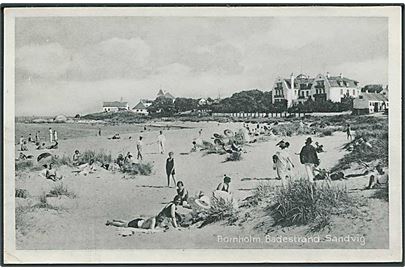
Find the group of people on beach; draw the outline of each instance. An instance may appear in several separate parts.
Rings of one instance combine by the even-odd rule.
[[[46,147],[46,143],[41,139],[40,131],[36,131],[35,136],[34,138],[30,132],[27,137],[26,139],[23,135],[19,138],[20,151],[28,151],[28,144],[30,143],[35,144],[35,149],[37,150],[50,149],[57,149],[58,147],[58,132],[50,127],[49,130],[49,141],[50,145]]]

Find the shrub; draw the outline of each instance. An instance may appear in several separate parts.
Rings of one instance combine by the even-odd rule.
[[[233,224],[237,221],[238,217],[237,212],[234,206],[233,201],[226,200],[222,198],[211,197],[211,206],[209,210],[207,211],[207,215],[200,227],[200,228],[212,223],[221,221],[226,220],[228,224]]]
[[[50,163],[52,163],[57,166],[66,165],[70,166],[72,165],[72,161],[71,161],[70,157],[68,157],[64,155],[64,156],[61,157],[57,156],[52,156],[51,159]]]
[[[29,160],[21,160],[23,161],[16,162],[15,165],[15,170],[18,171],[24,170],[32,168],[34,164],[33,165],[33,161]]]
[[[226,161],[238,161],[242,159],[242,153],[240,152],[233,152],[231,153],[227,156]]]
[[[75,198],[76,196],[77,195],[70,191],[69,191],[67,187],[62,184],[64,183],[61,183],[56,185],[50,190],[49,194],[56,196],[59,196],[64,195],[71,198]]]
[[[133,175],[139,175],[137,174],[144,175],[149,175],[152,173],[153,165],[154,164],[147,162],[149,163],[138,163],[126,164],[123,166],[122,166],[121,170],[123,173],[127,173]]]
[[[312,184],[307,181],[301,180],[289,184],[286,188],[281,188],[276,190],[273,200],[275,204],[271,206],[272,213],[275,221],[274,225],[288,226],[313,224],[312,229],[321,229],[329,223],[332,215],[338,215],[348,213],[351,211],[354,204],[345,188],[340,188],[336,186],[331,186],[324,184]]]
[[[22,198],[27,198],[28,196],[28,191],[24,189],[16,189],[15,192],[15,197]]]
[[[95,151],[91,150],[86,150],[82,155],[82,162],[87,163],[89,163],[92,158],[95,162],[99,162],[103,164],[111,163],[113,159],[111,153],[109,154],[104,153],[103,151],[96,153]]]
[[[332,130],[328,129],[326,130],[324,130],[321,134],[324,136],[332,136],[333,132]]]
[[[376,190],[375,192],[372,196],[372,198],[379,199],[381,199],[387,202],[389,201],[389,190],[388,185],[385,186]]]

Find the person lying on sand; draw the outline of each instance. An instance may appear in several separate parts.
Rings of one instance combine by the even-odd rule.
[[[107,139],[114,139],[112,140],[120,139],[120,135],[118,133],[114,135],[110,138]]]
[[[47,149],[58,149],[58,141],[55,140],[54,144],[50,146],[47,147]]]
[[[231,178],[229,176],[225,175],[224,176],[223,182],[222,182],[218,185],[216,190],[222,191],[230,193],[230,186]]]
[[[157,224],[156,221],[156,217],[151,217],[147,219],[141,218],[136,218],[128,222],[129,221],[119,220],[113,219],[112,221],[108,220],[107,219],[106,226],[110,226],[130,228],[134,228],[147,229],[151,230],[155,229]]]
[[[76,172],[76,175],[82,175],[86,176],[95,172],[96,170],[96,168],[94,163],[94,159],[91,159],[89,162],[78,166],[79,171],[73,171]]]
[[[42,143],[42,145],[38,142],[36,145],[36,150],[42,150],[46,148],[45,145],[45,143]]]
[[[19,155],[19,157],[15,160],[19,161],[17,160],[25,160],[34,158],[34,156],[32,155],[25,155],[25,154],[20,152]]]
[[[182,181],[178,181],[177,184],[177,189],[176,187],[177,194],[180,198],[181,200],[180,205],[182,205],[184,207],[188,207],[188,199],[189,195],[188,191],[184,188],[184,183]]]
[[[156,218],[156,219],[158,226],[162,226],[160,227],[166,226],[166,223],[171,224],[174,228],[178,228],[178,224],[181,220],[181,216],[176,212],[177,208],[177,206],[181,203],[181,199],[180,196],[176,195],[173,200],[173,201],[166,205],[159,213]]]
[[[381,166],[382,165],[377,165],[374,170],[371,170],[370,172],[369,183],[366,189],[380,188],[383,184],[384,185],[388,184],[388,175],[383,169]]]

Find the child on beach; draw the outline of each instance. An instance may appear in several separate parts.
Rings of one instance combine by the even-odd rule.
[[[351,140],[352,139],[351,130],[350,124],[347,124],[346,131],[348,141],[350,139]]]
[[[170,186],[170,176],[172,177],[174,184],[176,187],[175,173],[174,160],[173,156],[174,154],[173,152],[169,152],[168,157],[166,161],[166,167],[167,183],[169,188]]]
[[[188,196],[189,196],[188,192],[184,187],[184,183],[182,181],[178,181],[177,184],[177,194],[180,198],[181,200],[180,205],[184,206],[188,206]]]

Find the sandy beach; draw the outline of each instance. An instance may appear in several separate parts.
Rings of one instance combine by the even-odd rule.
[[[17,249],[109,249],[150,248],[322,248],[383,248],[387,246],[388,231],[381,228],[388,228],[388,203],[375,199],[369,199],[368,204],[373,207],[365,207],[363,215],[356,220],[348,220],[343,217],[338,217],[332,231],[317,233],[323,240],[318,243],[272,243],[269,238],[284,235],[305,236],[305,226],[288,228],[271,232],[257,225],[267,223],[270,217],[263,209],[249,210],[254,217],[233,226],[227,226],[218,222],[199,229],[193,228],[170,229],[165,232],[139,233],[126,237],[119,236],[120,229],[104,225],[108,219],[117,219],[130,220],[139,216],[148,217],[155,215],[177,194],[175,188],[166,188],[165,162],[167,155],[158,153],[157,139],[158,130],[141,132],[135,126],[133,133],[121,134],[121,140],[108,140],[106,136],[87,136],[61,140],[57,150],[49,150],[54,154],[60,156],[72,156],[74,149],[102,151],[116,157],[119,153],[136,152],[136,138],[140,135],[144,136],[145,150],[144,160],[154,164],[152,176],[131,176],[117,172],[111,172],[100,168],[93,174],[87,176],[73,175],[71,167],[61,166],[58,171],[65,177],[60,181],[77,196],[73,198],[62,197],[50,199],[53,205],[61,206],[61,210],[38,209],[23,215],[25,228],[17,231]],[[272,166],[271,158],[281,137],[275,137],[267,141],[246,145],[242,160],[225,162],[225,155],[210,154],[200,151],[189,153],[193,141],[198,135],[198,131],[202,128],[202,138],[209,141],[213,133],[221,133],[225,129],[238,130],[243,123],[231,123],[170,123],[173,125],[188,128],[163,130],[167,140],[166,149],[175,153],[176,179],[184,182],[191,195],[197,194],[200,190],[209,195],[222,180],[224,173],[232,177],[231,188],[234,197],[240,202],[249,197],[257,186],[265,184],[278,185],[280,181],[273,180],[276,176]],[[29,204],[43,194],[59,183],[48,180],[31,171],[16,172],[16,188],[26,189],[31,196],[27,199],[16,198],[16,206]],[[313,138],[324,146],[326,152],[319,154],[322,168],[329,169],[345,154],[341,146],[347,142],[344,132],[335,132],[333,136]],[[305,173],[303,167],[299,162],[299,152],[307,136],[294,136],[286,138],[291,143],[290,151],[298,178]],[[361,191],[369,180],[365,177],[357,177],[344,182],[351,193],[364,198],[369,198],[373,191]],[[351,235],[364,235],[365,230],[368,235],[364,245],[356,241],[348,243],[336,243],[325,240],[328,234],[340,236]],[[260,243],[246,239],[232,243],[226,242],[227,237],[259,237]],[[30,150],[26,154],[38,155],[41,150]],[[187,209],[179,208],[179,213],[187,213]],[[241,215],[246,215],[246,209],[240,208]]]

